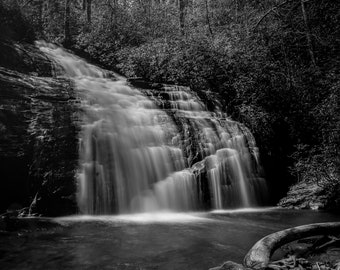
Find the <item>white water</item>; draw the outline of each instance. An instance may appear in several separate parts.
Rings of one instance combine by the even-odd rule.
[[[59,47],[38,41],[39,48],[56,62],[56,76],[71,76],[82,102],[81,107],[84,114],[80,142],[80,162],[78,176],[78,203],[81,212],[85,214],[99,214],[156,212],[162,210],[185,211],[198,210],[202,202],[202,189],[196,175],[191,167],[199,155],[202,164],[207,168],[211,206],[215,209],[221,209],[227,207],[248,207],[257,203],[256,192],[265,190],[263,180],[255,180],[252,170],[252,156],[246,143],[254,145],[253,138],[240,130],[232,121],[223,123],[229,128],[223,127],[217,118],[205,110],[203,103],[187,89],[182,87],[164,87],[163,91],[168,95],[169,110],[173,112],[177,118],[183,120],[183,138],[181,139],[178,129],[169,114],[157,107],[153,101],[136,89],[129,86],[123,77],[110,73],[86,62]],[[180,140],[189,141],[196,137],[198,148],[194,151],[184,149]],[[252,147],[254,159],[257,160],[256,148]]]

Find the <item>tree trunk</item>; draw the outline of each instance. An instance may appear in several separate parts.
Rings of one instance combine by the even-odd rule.
[[[112,11],[113,19],[114,27],[117,27],[117,21],[118,23],[117,18],[117,13],[118,5],[117,0],[114,0],[113,3],[113,7]]]
[[[258,269],[266,268],[269,264],[270,258],[276,249],[290,242],[300,239],[317,235],[325,235],[340,234],[340,222],[330,222],[328,223],[320,223],[305,225],[297,227],[287,229],[282,231],[276,232],[265,237],[260,240],[251,248],[247,254],[244,259],[244,265],[249,268]]]
[[[87,0],[87,9],[86,7],[87,15],[87,23],[90,27],[91,23],[91,15],[92,13],[91,8],[92,0]]]
[[[205,0],[206,17],[206,20],[209,32],[212,37],[213,37],[213,32],[211,26],[210,20],[209,9],[209,5],[208,0]]]
[[[315,68],[317,67],[315,58],[313,50],[312,42],[309,25],[308,24],[308,18],[306,13],[304,1],[306,0],[300,0],[302,13],[305,26],[306,35],[308,48],[309,53],[313,67]]]
[[[185,33],[185,16],[186,10],[187,0],[179,0],[179,11],[180,15],[179,13],[180,19],[179,17],[180,27],[180,31],[183,36]]]
[[[44,5],[43,0],[39,0],[37,3],[38,15],[38,32],[41,33],[43,32],[43,19]]]
[[[72,0],[65,0],[65,12],[64,29],[64,41],[65,45],[69,44],[70,42],[70,1]]]

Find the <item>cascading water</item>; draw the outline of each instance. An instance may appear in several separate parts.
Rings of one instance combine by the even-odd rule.
[[[129,86],[125,79],[88,63],[57,46],[38,41],[39,48],[56,62],[56,76],[67,76],[72,78],[78,91],[84,116],[80,141],[80,161],[78,177],[78,203],[81,212],[85,214],[101,214],[146,212],[164,210],[186,211],[199,209],[204,205],[216,209],[231,207],[248,207],[256,204],[266,190],[264,180],[257,177],[254,171],[257,159],[257,148],[249,131],[237,123],[215,115],[207,111],[201,101],[188,88],[165,85],[156,90],[139,90]]]

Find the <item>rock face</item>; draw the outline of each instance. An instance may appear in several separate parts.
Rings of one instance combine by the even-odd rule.
[[[141,107],[151,120],[156,116],[158,125],[164,127],[166,136],[160,145],[142,145],[138,153],[147,153],[153,160],[163,156],[167,159],[147,163],[150,167],[145,182],[154,181],[156,195],[169,194],[170,200],[161,202],[171,209],[182,210],[233,208],[254,206],[263,202],[267,193],[265,180],[260,178],[261,170],[258,160],[258,153],[253,136],[245,126],[229,119],[219,110],[213,113],[205,109],[209,107],[187,87],[162,84],[153,84],[133,82],[134,88],[124,84],[122,89],[110,79],[102,76],[93,76],[105,72],[94,66],[86,64],[62,49],[55,46],[46,47],[44,51],[53,50],[58,52],[56,61],[67,60],[62,67],[56,67],[56,71],[60,71],[59,77],[52,77],[53,65],[35,46],[6,43],[0,43],[4,53],[0,57],[0,169],[2,177],[0,183],[0,213],[9,209],[14,213],[35,214],[46,216],[57,216],[78,213],[76,198],[76,177],[80,179],[80,195],[83,181],[79,173],[80,167],[88,168],[84,172],[87,187],[92,179],[95,183],[92,188],[94,205],[104,197],[98,181],[100,177],[98,160],[94,160],[93,166],[89,168],[89,162],[95,155],[90,155],[84,164],[80,164],[78,146],[88,141],[91,150],[97,142],[112,142],[112,137],[106,137],[107,126],[101,129],[100,120],[93,125],[85,125],[83,115],[92,116],[97,115],[98,107],[91,105],[96,104],[98,91],[108,89],[118,91],[113,103],[119,99],[120,90],[128,91],[133,97],[139,90]],[[129,143],[122,146],[117,144],[109,154],[100,156],[99,160],[108,163],[109,172],[115,175],[120,170],[130,171],[139,155],[132,155],[123,166],[112,167],[111,155],[118,154],[122,157],[133,144]],[[124,178],[123,184],[132,183],[125,190],[131,192],[131,202],[135,197],[133,192],[140,183],[140,174],[131,182],[131,176]],[[171,166],[170,175],[157,175],[164,160],[168,160]],[[83,212],[92,214],[115,213],[116,206],[111,204],[108,212]],[[81,125],[89,127],[88,140],[83,140],[84,130],[80,130]],[[88,103],[88,107],[93,108],[93,114],[89,113],[80,102],[80,98]],[[118,113],[109,106],[110,120],[114,119]],[[125,100],[120,100],[120,113],[129,103]],[[95,92],[91,100],[85,93],[90,90]],[[146,203],[154,194],[143,194]],[[97,150],[105,152],[107,148],[100,145]],[[113,190],[107,190],[107,197],[111,198]],[[145,139],[150,140],[150,135],[146,132]],[[144,132],[150,127],[143,124]],[[141,166],[134,171],[139,174]],[[25,207],[27,211],[16,211]],[[118,119],[112,126],[117,127]],[[136,133],[138,141],[141,135]],[[108,103],[105,97],[103,104]],[[154,110],[160,113],[153,115]],[[193,202],[189,201],[191,194]],[[155,179],[149,176],[155,175]]]
[[[4,41],[0,40],[0,52],[1,50],[0,59],[0,66],[4,68],[17,71],[23,73],[32,75],[48,77],[52,76],[52,68],[51,63],[46,56],[41,53],[38,48],[31,44],[24,44],[14,43],[10,41]]]
[[[279,206],[287,208],[302,209],[310,209],[317,210],[326,209],[330,210],[335,209],[340,209],[340,186],[339,184],[332,186],[319,185],[314,182],[301,182],[292,186],[285,197],[279,202]]]
[[[169,115],[176,125],[178,132],[178,147],[182,148],[186,159],[186,167],[195,177],[200,195],[199,209],[237,208],[238,207],[262,205],[267,201],[267,188],[265,179],[260,177],[264,174],[258,158],[258,150],[256,146],[254,137],[246,127],[240,123],[232,120],[224,113],[220,110],[218,104],[214,100],[202,99],[188,87],[156,83],[148,83],[140,79],[129,80],[129,82],[151,99],[155,104]],[[250,188],[247,195],[249,202],[241,201],[242,193],[232,187],[235,185],[235,177],[232,165],[224,162],[229,159],[230,151],[228,147],[232,149],[237,149],[242,157],[241,166],[247,180]],[[216,179],[219,183],[221,190],[213,184]],[[223,145],[225,137],[229,143]],[[220,198],[216,199],[219,194]]]
[[[37,213],[47,216],[53,216],[76,213],[75,192],[75,172],[78,160],[77,137],[76,98],[69,80],[57,79],[42,76],[52,76],[52,64],[32,45],[22,45],[6,43],[0,45],[3,50],[0,59],[0,169],[1,173],[0,190],[0,213],[8,209],[14,210],[30,206],[26,213],[32,214]]]

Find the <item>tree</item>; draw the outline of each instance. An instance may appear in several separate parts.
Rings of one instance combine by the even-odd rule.
[[[188,3],[187,1],[189,0],[179,0],[179,14],[180,30],[181,34],[184,35],[185,33],[185,24],[186,8]]]
[[[311,33],[309,28],[308,19],[305,7],[305,0],[300,0],[301,6],[301,8],[303,19],[305,26],[306,36],[308,49],[313,67],[315,68],[317,66],[315,58],[312,44]]]
[[[91,17],[92,13],[91,9],[92,1],[90,0],[86,0],[87,2],[86,8],[87,18],[87,23],[89,27],[91,24]]]
[[[71,40],[70,33],[70,4],[71,0],[65,0],[65,10],[64,15],[65,13],[64,26],[64,44],[66,45],[70,44]]]
[[[210,35],[213,36],[213,32],[211,26],[210,20],[209,9],[209,5],[208,0],[205,0],[205,6],[206,16],[206,20]]]

